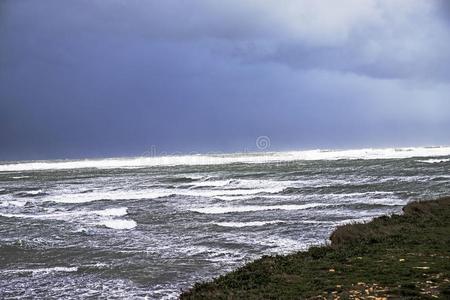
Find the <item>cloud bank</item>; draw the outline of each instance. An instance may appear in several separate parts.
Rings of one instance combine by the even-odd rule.
[[[168,1],[138,0],[17,1],[5,0],[0,3],[0,138],[4,144],[0,150],[0,159],[117,155],[140,154],[153,145],[165,151],[239,151],[253,147],[255,138],[260,135],[270,135],[274,149],[402,145],[417,144],[448,144],[450,140],[447,133],[450,128],[450,22],[448,1],[394,0],[354,0],[332,1],[292,0]]]

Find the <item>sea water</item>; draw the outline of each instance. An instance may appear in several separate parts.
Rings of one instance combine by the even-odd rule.
[[[450,193],[450,147],[373,149],[330,151],[319,150],[287,152],[122,158],[111,159],[10,162],[0,162],[0,298],[105,297],[161,299],[175,298],[195,282],[209,280],[264,255],[288,253],[306,249],[310,246],[325,243],[332,230],[342,224],[367,221],[377,216],[401,212],[402,206],[413,200],[439,197]]]

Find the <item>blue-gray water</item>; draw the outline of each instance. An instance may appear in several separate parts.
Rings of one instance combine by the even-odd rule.
[[[448,148],[414,148],[343,152],[322,151],[310,152],[200,156],[72,161],[22,162],[2,162],[0,166],[0,298],[32,297],[39,298],[63,297],[67,299],[84,297],[173,298],[196,281],[207,280],[266,254],[293,252],[326,241],[333,228],[347,222],[367,220],[376,216],[400,212],[403,205],[414,199],[428,199],[450,194],[450,152]]]

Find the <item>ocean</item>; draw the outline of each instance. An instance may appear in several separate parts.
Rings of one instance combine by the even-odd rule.
[[[0,162],[0,298],[83,298],[88,297],[150,299],[173,299],[195,282],[209,280],[264,255],[291,253],[326,242],[333,229],[342,224],[367,221],[377,216],[396,213],[409,201],[433,199],[450,193],[450,147],[293,151],[287,152],[196,155],[74,160]]]

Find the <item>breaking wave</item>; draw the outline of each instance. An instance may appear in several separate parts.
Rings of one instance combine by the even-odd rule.
[[[315,150],[267,153],[237,154],[209,155],[194,155],[151,157],[117,158],[86,160],[43,161],[25,162],[4,164],[0,165],[0,172],[22,171],[78,169],[87,168],[104,169],[127,168],[142,168],[160,166],[193,165],[217,165],[237,163],[246,163],[253,164],[277,162],[323,160],[339,160],[344,159],[348,160],[363,159],[398,159],[416,157],[429,157],[450,156],[450,147],[416,147],[414,148],[398,148],[343,150]]]
[[[278,220],[275,220],[271,221],[263,221],[243,222],[222,222],[212,223],[218,226],[227,227],[239,228],[246,227],[257,227],[262,226],[276,224],[283,223],[286,221]]]
[[[105,220],[98,223],[98,225],[107,227],[108,228],[120,230],[131,229],[135,228],[137,225],[137,223],[133,220],[114,219],[112,220]]]

